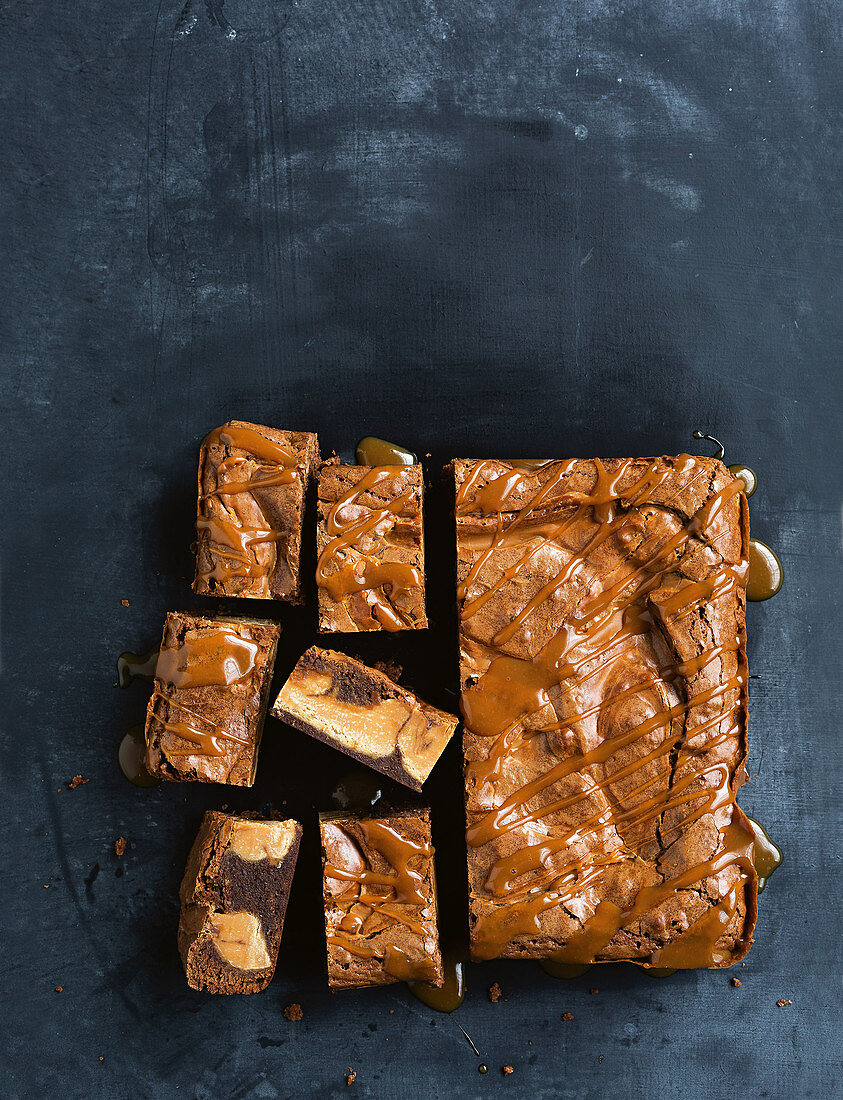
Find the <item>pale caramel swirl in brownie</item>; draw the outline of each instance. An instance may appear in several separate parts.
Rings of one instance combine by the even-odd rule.
[[[726,966],[746,953],[755,917],[757,880],[752,862],[753,832],[733,801],[745,760],[746,677],[744,615],[748,527],[744,488],[718,461],[681,456],[667,459],[547,462],[538,466],[491,461],[457,462],[458,591],[460,608],[473,956],[481,959],[504,955],[586,962],[625,959],[659,967]]]

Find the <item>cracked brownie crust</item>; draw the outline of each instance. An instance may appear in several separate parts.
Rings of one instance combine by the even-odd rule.
[[[274,716],[419,792],[456,728],[457,718],[426,703],[381,672],[338,652],[312,647],[302,655],[271,709]]]
[[[654,459],[553,461],[542,463],[455,460],[458,588],[472,955],[476,958],[529,957],[574,962],[625,960],[656,967],[727,967],[749,949],[756,915],[757,877],[752,863],[754,833],[734,801],[746,758],[746,653],[744,621],[749,517],[742,485],[716,460],[681,455]]]
[[[377,986],[400,981],[423,981],[438,987],[444,983],[438,935],[436,892],[429,810],[397,811],[384,818],[338,812],[320,814],[323,855],[323,885],[325,909],[328,977],[331,989]]]
[[[424,547],[422,519],[423,478],[421,465],[368,467],[342,465],[336,458],[323,463],[318,480],[317,573],[320,632],[394,631],[426,628]]]

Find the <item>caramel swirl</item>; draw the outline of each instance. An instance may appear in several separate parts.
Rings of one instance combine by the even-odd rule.
[[[330,924],[327,934],[328,943],[360,958],[379,959],[386,973],[401,981],[434,979],[437,973],[436,942],[428,873],[434,850],[428,838],[408,836],[389,820],[355,819],[353,828],[361,833],[361,845],[346,824],[327,820],[322,826],[326,849],[325,877],[327,890],[332,895],[339,919]],[[411,935],[402,937],[403,944],[377,934],[390,925],[398,925]],[[376,871],[365,852],[378,854],[391,870],[387,872]]]
[[[473,852],[473,954],[482,959],[509,953],[518,940],[546,940],[531,953],[575,964],[630,957],[647,966],[674,967],[726,966],[748,948],[755,907],[754,836],[733,800],[745,751],[746,670],[742,644],[747,565],[745,485],[715,462],[682,455],[675,459],[543,463],[537,467],[487,461],[459,464],[456,509],[461,568],[459,578],[469,847]],[[622,941],[632,926],[655,946],[638,954]]]

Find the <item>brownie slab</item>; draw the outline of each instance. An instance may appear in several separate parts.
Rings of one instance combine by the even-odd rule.
[[[253,785],[280,626],[250,618],[210,618],[173,611],[167,615],[155,673],[153,693],[148,706],[145,730],[147,771],[165,780],[213,782],[244,786]]]
[[[580,963],[627,960],[649,967],[727,967],[747,954],[756,917],[757,886],[751,828],[734,801],[745,775],[747,667],[744,619],[749,519],[743,487],[719,461],[682,455],[652,459],[550,461],[541,463],[457,460],[453,465],[456,487],[457,565],[472,955],[479,960],[497,957],[547,958]]]
[[[271,714],[418,792],[456,729],[457,718],[426,703],[381,672],[338,652],[312,647],[303,654],[274,703]]]
[[[196,572],[193,588],[197,593],[225,597],[233,596],[301,602],[300,569],[301,541],[306,491],[319,459],[318,440],[314,433],[287,431],[241,421],[231,421],[209,433],[201,445],[198,472]]]
[[[440,987],[444,981],[438,936],[436,892],[429,810],[397,811],[386,817],[375,818],[361,814],[325,813],[320,815],[323,856],[323,881],[326,928],[328,980],[332,990],[382,985],[400,981],[421,980]]]
[[[319,632],[391,631],[425,628],[425,572],[422,518],[423,477],[421,465],[364,467],[342,465],[335,459],[323,463],[318,477],[317,573],[319,608]]]
[[[266,820],[208,811],[205,816],[189,856],[180,891],[181,910],[177,942],[190,987],[214,993],[251,993],[265,989],[274,975],[284,919],[302,831],[300,824],[293,820]]]

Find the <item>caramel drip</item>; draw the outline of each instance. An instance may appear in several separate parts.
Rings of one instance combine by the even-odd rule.
[[[626,911],[603,899],[556,957],[561,962],[592,963],[623,927],[690,887],[728,871],[726,889],[695,924],[648,960],[666,967],[714,966],[728,962],[728,953],[717,948],[755,876],[750,856],[753,840],[734,815],[729,766],[717,761],[716,749],[742,733],[736,713],[745,693],[746,673],[740,660],[736,674],[723,678],[717,669],[737,651],[740,639],[727,639],[693,656],[655,667],[623,690],[604,697],[601,685],[622,668],[624,656],[639,653],[637,640],[660,634],[662,623],[679,621],[703,605],[729,597],[746,586],[747,562],[719,564],[702,580],[685,580],[658,602],[658,624],[647,600],[675,570],[678,559],[698,546],[716,552],[716,542],[730,532],[718,529],[727,503],[745,488],[737,478],[712,495],[673,533],[647,535],[633,551],[609,557],[611,570],[602,576],[595,565],[607,557],[601,547],[624,548],[635,513],[672,472],[680,474],[680,488],[656,507],[663,510],[710,471],[683,454],[672,470],[655,461],[628,487],[630,460],[610,471],[597,459],[591,492],[573,492],[568,488],[578,462],[557,463],[526,504],[509,505],[514,493],[522,494],[529,471],[511,468],[482,484],[492,463],[476,463],[457,492],[456,515],[498,513],[495,532],[471,543],[481,551],[458,590],[465,624],[523,572],[546,546],[563,551],[563,567],[490,639],[495,654],[484,673],[463,691],[462,706],[467,731],[492,741],[484,758],[466,765],[466,774],[491,810],[471,817],[466,837],[471,847],[482,847],[515,832],[536,839],[492,861],[482,893],[497,904],[477,920],[474,953],[479,958],[494,958],[517,937],[541,935],[541,915],[548,909],[582,902],[612,866],[640,858],[621,838],[645,827],[655,828],[664,852],[675,837],[708,814],[720,830],[720,848],[714,857],[659,883],[641,888]],[[507,797],[496,794],[503,776],[538,737],[572,731],[591,719],[600,725],[607,708],[638,696],[650,714],[626,729],[560,761]],[[499,651],[523,632],[546,603],[579,583],[587,594],[533,658],[516,657]],[[524,550],[496,579],[479,581],[494,554],[512,548]],[[548,721],[543,711],[583,692],[588,704],[571,717]],[[544,836],[551,816],[573,809],[574,825]],[[552,787],[575,775],[585,780],[579,788],[553,800]],[[637,742],[642,746],[631,763],[607,769],[612,758]],[[565,536],[575,526],[587,535],[576,550],[566,547]],[[610,789],[625,780],[625,810],[615,806]],[[599,812],[582,811],[599,792]],[[674,771],[680,747],[685,771]],[[618,838],[601,844],[599,833]]]
[[[246,747],[250,747],[250,741],[229,732],[203,716],[176,702],[169,696],[157,690],[152,695],[162,700],[186,716],[186,720],[168,721],[157,714],[152,714],[152,719],[165,730],[192,744],[196,748],[181,750],[167,749],[168,757],[199,755],[211,757],[220,757],[226,755],[226,745],[219,743],[225,741]],[[203,723],[208,728],[202,729],[193,723]]]
[[[361,819],[357,823],[368,849],[379,852],[395,873],[380,873],[367,868],[353,870],[325,863],[325,878],[348,882],[348,887],[339,896],[346,912],[336,929],[327,933],[328,942],[362,958],[379,959],[387,973],[402,981],[431,979],[436,975],[435,944],[427,919],[429,903],[425,890],[424,874],[415,868],[430,861],[433,853],[432,845],[426,839],[414,840],[403,835],[385,822]],[[411,930],[418,938],[425,957],[421,960],[412,958],[398,945],[379,946],[373,943],[372,919],[376,922],[397,922]],[[345,832],[337,822],[331,826]],[[346,832],[346,836],[353,844],[354,838]]]
[[[387,631],[401,630],[409,624],[387,597],[422,585],[422,578],[418,569],[405,563],[377,560],[386,546],[387,536],[399,515],[412,496],[412,490],[397,496],[381,508],[365,508],[357,502],[359,497],[382,482],[396,476],[402,467],[380,466],[372,469],[334,504],[326,519],[326,527],[330,540],[320,554],[316,574],[317,584],[326,591],[335,602],[342,602],[347,596],[357,593],[368,593],[374,616]],[[373,544],[365,554],[359,545],[367,537]]]
[[[226,456],[215,468],[216,487],[204,492],[200,491],[198,503],[197,532],[214,562],[211,567],[197,570],[197,581],[221,583],[233,578],[245,578],[250,582],[240,594],[260,597],[269,595],[269,579],[275,569],[276,555],[272,545],[286,537],[267,523],[255,493],[261,489],[292,484],[301,480],[295,450],[266,438],[252,428],[227,425],[211,432],[203,442],[203,454],[211,446],[220,444],[246,453]],[[241,470],[251,461],[259,464],[258,470],[244,477]]]

